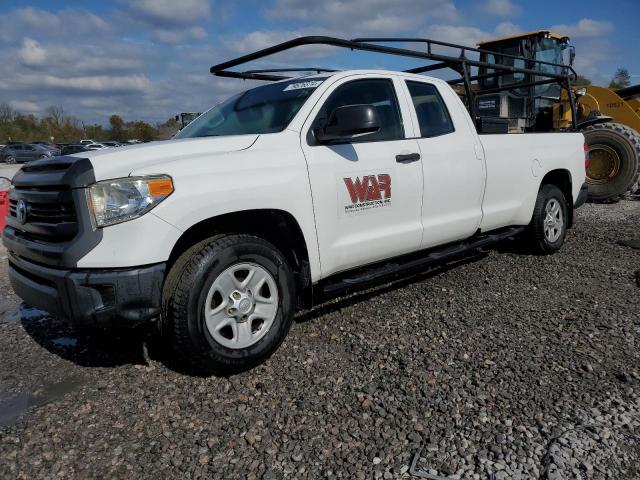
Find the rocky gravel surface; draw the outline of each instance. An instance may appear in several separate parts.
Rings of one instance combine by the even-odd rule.
[[[158,339],[143,332],[114,332],[101,338],[83,338],[57,320],[21,304],[8,287],[4,265],[0,277],[0,478],[237,478],[248,479],[313,478],[630,479],[640,479],[640,289],[634,274],[640,267],[640,251],[616,243],[640,237],[640,202],[625,201],[615,205],[588,205],[579,210],[565,247],[557,256],[537,257],[523,254],[513,242],[449,266],[344,298],[299,316],[283,346],[266,364],[230,378],[203,378],[190,374]]]

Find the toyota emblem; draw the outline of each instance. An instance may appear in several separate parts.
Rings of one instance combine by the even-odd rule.
[[[20,199],[17,204],[16,215],[17,218],[19,222],[23,224],[26,223],[27,217],[27,206],[26,202],[22,199]]]

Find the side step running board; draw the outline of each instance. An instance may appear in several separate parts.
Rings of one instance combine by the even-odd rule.
[[[474,237],[464,242],[431,250],[419,256],[415,254],[397,258],[392,261],[363,268],[355,272],[349,272],[338,278],[333,279],[329,278],[319,286],[318,290],[321,295],[328,296],[334,296],[382,279],[421,270],[432,265],[440,264],[473,251],[515,236],[523,231],[526,227],[512,227],[488,234]]]

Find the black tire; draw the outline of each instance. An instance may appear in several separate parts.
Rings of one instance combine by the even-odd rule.
[[[199,372],[207,374],[227,374],[242,371],[261,363],[275,351],[284,339],[292,323],[295,305],[295,285],[291,269],[284,257],[272,244],[255,236],[239,234],[235,235],[218,235],[203,241],[183,253],[174,264],[167,276],[163,290],[163,330],[172,337],[172,342],[181,356]],[[231,349],[217,342],[208,331],[204,321],[204,308],[207,294],[215,279],[230,266],[243,262],[250,262],[258,265],[268,271],[275,281],[278,291],[278,309],[271,327],[258,342],[243,349]]]
[[[584,131],[585,141],[590,146],[592,159],[592,166],[587,172],[587,179],[590,200],[597,202],[617,202],[621,197],[630,192],[635,192],[640,186],[640,134],[633,129],[617,123],[602,123],[587,127]],[[598,178],[595,174],[597,150],[611,149],[619,159],[619,164],[616,175],[608,179]]]
[[[38,158],[41,160],[43,160],[49,158],[47,155],[40,155]]]
[[[532,253],[545,255],[557,252],[562,246],[565,240],[567,231],[569,217],[568,212],[569,207],[565,197],[561,190],[555,185],[546,184],[541,186],[537,196],[532,219],[525,233]],[[546,210],[548,204],[554,200],[558,203],[562,213],[562,227],[559,232],[559,236],[556,241],[551,241],[545,233],[545,221],[547,214]]]
[[[8,164],[15,164],[16,162],[16,158],[11,155],[7,155],[9,156],[5,157],[5,162]]]

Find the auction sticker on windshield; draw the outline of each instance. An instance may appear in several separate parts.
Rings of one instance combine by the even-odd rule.
[[[323,81],[307,81],[305,82],[293,83],[288,85],[283,91],[295,90],[300,89],[315,88],[320,85]]]

